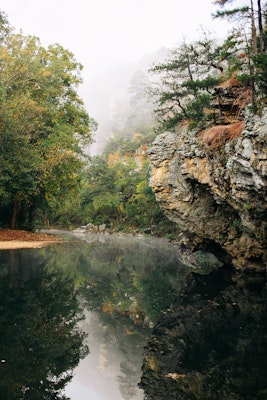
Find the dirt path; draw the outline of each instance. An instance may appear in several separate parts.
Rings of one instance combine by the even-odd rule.
[[[58,242],[62,239],[58,236],[48,234],[31,232],[22,230],[18,230],[0,229],[0,250],[12,249],[27,248],[40,248],[48,245],[52,243]]]

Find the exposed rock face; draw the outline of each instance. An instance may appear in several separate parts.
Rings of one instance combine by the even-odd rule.
[[[252,115],[246,110],[244,130],[238,138],[222,143],[221,147],[215,150],[203,143],[195,131],[190,131],[185,127],[180,127],[178,132],[174,133],[166,132],[157,137],[152,147],[148,151],[151,164],[151,186],[155,193],[158,202],[168,218],[178,224],[184,233],[183,242],[193,249],[202,249],[210,251],[233,263],[237,269],[247,267],[260,270],[267,262],[266,246],[267,230],[267,110],[264,111],[261,117]]]

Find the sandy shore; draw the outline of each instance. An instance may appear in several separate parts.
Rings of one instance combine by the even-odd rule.
[[[27,248],[41,248],[53,243],[62,241],[60,240],[62,239],[58,236],[47,234],[31,232],[26,231],[22,230],[18,230],[0,229],[0,250],[16,249]]]
[[[27,242],[23,241],[15,241],[5,242],[0,241],[0,250],[18,249],[23,248],[41,248],[46,246],[52,243],[55,243],[55,241],[51,242],[53,241],[47,242],[49,241],[31,241]]]

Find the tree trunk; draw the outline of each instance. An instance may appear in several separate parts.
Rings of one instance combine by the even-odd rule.
[[[18,212],[19,208],[19,202],[17,194],[14,199],[13,206],[12,214],[10,222],[10,229],[16,229],[17,221]]]
[[[260,53],[264,53],[264,35],[262,19],[261,1],[262,0],[258,0],[257,2],[258,6],[258,24],[259,28],[260,46]]]
[[[253,60],[253,56],[257,56],[257,32],[255,22],[253,0],[251,0],[251,28],[252,34],[251,38],[252,46],[252,53],[250,59],[250,81],[252,93],[252,103],[254,106],[255,102],[255,98],[256,94],[254,78],[255,76],[255,68]]]
[[[257,53],[257,33],[255,21],[254,10],[253,0],[251,0],[251,21],[252,39],[251,37],[252,43],[252,56],[255,56]]]
[[[36,208],[35,203],[33,203],[29,206],[28,219],[28,229],[32,230],[34,226],[34,220],[35,212]]]

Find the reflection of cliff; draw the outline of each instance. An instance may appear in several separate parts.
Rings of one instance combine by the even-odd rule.
[[[170,312],[163,316],[160,322],[154,329],[152,337],[146,349],[141,386],[145,392],[147,400],[175,399],[184,400],[202,399],[209,400],[228,399],[243,400],[266,399],[267,391],[267,295],[265,273],[246,271],[240,275],[224,268],[216,271],[207,276],[194,275],[188,286],[178,297]]]
[[[205,134],[198,135],[184,127],[180,127],[178,133],[165,133],[157,137],[149,153],[151,164],[151,185],[159,203],[169,219],[177,223],[184,232],[184,242],[192,247],[212,251],[221,256],[226,254],[232,258],[234,265],[238,268],[250,265],[257,269],[266,264],[267,259],[266,252],[267,210],[266,206],[267,194],[267,110],[262,117],[247,115],[245,121],[245,126],[241,135],[237,137],[236,125],[218,127],[210,133],[209,139]]]

